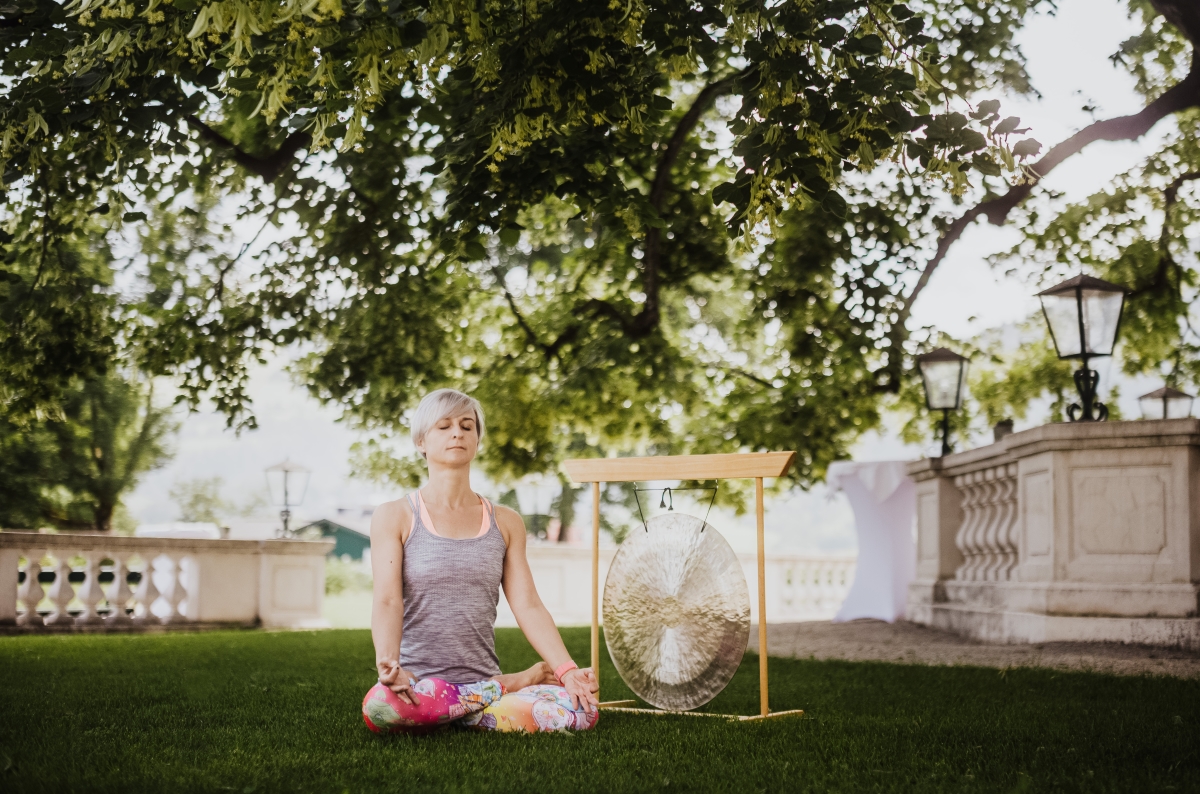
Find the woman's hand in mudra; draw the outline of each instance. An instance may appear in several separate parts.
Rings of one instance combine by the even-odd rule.
[[[598,705],[597,697],[598,685],[594,672],[589,668],[575,668],[562,675],[562,685],[571,697],[573,706],[577,709],[590,713],[596,712]]]
[[[387,687],[396,694],[401,701],[412,705],[418,705],[419,701],[418,697],[412,689],[415,679],[410,673],[401,667],[397,661],[382,660],[377,662],[380,683]]]

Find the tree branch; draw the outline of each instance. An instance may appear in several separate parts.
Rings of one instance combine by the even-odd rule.
[[[777,388],[772,382],[765,379],[745,370],[735,367],[723,365],[718,365],[725,371],[730,374],[738,376],[768,388]]]
[[[239,148],[236,144],[216,130],[206,124],[194,115],[187,115],[187,124],[197,131],[201,138],[227,151],[235,162],[268,182],[273,182],[284,173],[297,152],[311,144],[311,136],[305,131],[295,131],[286,138],[276,152],[265,157],[253,155]]]
[[[1200,39],[1200,5],[1193,0],[1151,0],[1151,5],[1169,22],[1178,29],[1195,45]]]
[[[1152,281],[1146,286],[1133,290],[1129,297],[1154,290],[1163,286],[1171,287],[1168,273],[1173,267],[1177,270],[1176,298],[1182,303],[1182,280],[1178,271],[1178,265],[1174,260],[1170,250],[1171,212],[1178,199],[1178,192],[1185,182],[1200,179],[1200,171],[1189,171],[1177,177],[1163,190],[1164,200],[1163,212],[1165,212],[1158,242],[1159,262]]]
[[[497,267],[493,267],[492,272],[502,290],[504,296],[518,324],[525,333],[529,342],[548,355],[552,353],[550,347],[542,342],[534,330],[529,324],[517,306],[514,298],[506,286],[504,277]]]
[[[1038,182],[1065,160],[1081,151],[1092,142],[1104,140],[1110,141],[1135,140],[1147,132],[1161,119],[1185,109],[1200,106],[1200,70],[1194,60],[1192,69],[1185,79],[1171,88],[1136,114],[1099,121],[1090,125],[1048,151],[1046,155],[1030,167],[1033,177],[1019,185],[1011,187],[1006,194],[988,199],[969,209],[950,224],[940,238],[936,249],[901,308],[897,325],[903,325],[910,315],[912,306],[954,243],[958,240],[969,225],[982,215],[993,225],[1003,225],[1012,209],[1029,196]]]
[[[1014,208],[1031,194],[1034,187],[1057,166],[1095,141],[1118,141],[1138,139],[1164,118],[1186,109],[1200,107],[1200,47],[1196,46],[1200,33],[1200,5],[1192,0],[1150,0],[1154,8],[1181,31],[1193,44],[1191,68],[1184,78],[1135,114],[1095,122],[1053,147],[1028,169],[1029,178],[1022,183],[1011,187],[1004,195],[991,197],[972,207],[950,223],[940,236],[935,252],[926,264],[913,288],[903,301],[889,335],[891,342],[886,379],[879,384],[880,391],[894,391],[898,388],[903,342],[907,337],[907,324],[913,305],[925,288],[934,272],[970,224],[983,215],[993,225],[1003,225]]]
[[[656,214],[660,217],[671,178],[671,171],[687,139],[705,112],[716,98],[732,91],[743,77],[749,73],[748,69],[709,84],[698,93],[692,104],[679,121],[672,135],[659,158],[648,198]],[[644,336],[659,324],[660,313],[659,292],[660,282],[662,229],[652,226],[647,232],[643,252],[643,286],[646,298],[643,308],[632,320],[621,322],[627,333],[635,337]]]

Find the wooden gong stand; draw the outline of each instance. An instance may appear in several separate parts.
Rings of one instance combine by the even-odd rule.
[[[764,513],[764,477],[781,477],[789,469],[796,452],[769,452],[701,455],[579,459],[566,460],[563,465],[571,480],[578,484],[591,483],[593,498],[591,654],[591,666],[599,683],[600,652],[599,647],[599,586],[600,487],[602,483],[662,480],[693,480],[754,479],[757,533],[759,666],[760,714],[751,716],[727,715],[632,708],[636,700],[602,702],[599,707],[608,710],[657,714],[682,714],[694,716],[711,716],[742,721],[758,720],[803,714],[803,710],[791,710],[771,713],[769,709],[766,615]]]

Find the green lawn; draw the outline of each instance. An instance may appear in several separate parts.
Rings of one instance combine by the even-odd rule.
[[[771,660],[773,708],[806,708],[804,718],[743,724],[693,718],[606,713],[590,734],[525,736],[446,732],[422,738],[374,736],[363,726],[358,705],[375,678],[369,632],[348,630],[307,633],[232,632],[146,636],[0,637],[0,791],[317,791],[495,791],[499,792],[648,791],[1200,791],[1200,682],[1163,678],[1129,678],[1023,669],[942,668],[886,664]],[[749,655],[733,682],[710,709],[753,714],[757,704],[757,658]],[[499,630],[498,645],[505,670],[530,665],[536,658],[517,630]],[[609,664],[601,672],[605,699],[630,696]],[[564,631],[576,659],[587,657],[587,629]]]

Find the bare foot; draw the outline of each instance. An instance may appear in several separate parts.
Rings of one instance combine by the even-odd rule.
[[[543,661],[536,664],[526,672],[533,673],[536,679],[533,683],[541,685],[556,685],[559,683],[554,673],[554,669],[547,663]]]
[[[491,678],[501,684],[507,692],[514,692],[528,686],[548,684],[557,684],[557,680],[554,675],[553,669],[545,662],[538,662],[527,670],[516,673],[498,675]]]

